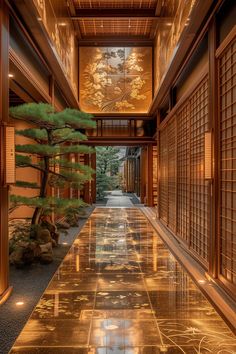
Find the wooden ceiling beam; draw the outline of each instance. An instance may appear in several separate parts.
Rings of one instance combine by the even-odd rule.
[[[160,16],[161,14],[162,4],[162,0],[157,0],[157,2],[155,12],[155,16]]]
[[[156,144],[156,140],[151,137],[118,137],[114,136],[106,137],[105,136],[99,137],[92,137],[88,136],[88,140],[86,140],[85,144],[88,145],[101,146],[105,145],[122,146],[137,146],[151,144],[149,145],[154,145]],[[80,143],[83,144],[83,142]]]
[[[102,21],[109,20],[111,21],[112,19],[127,20],[131,19],[134,20],[154,20],[158,22],[159,23],[169,23],[173,21],[173,19],[172,17],[168,17],[148,16],[135,16],[135,13],[131,14],[128,16],[117,16],[111,13],[110,14],[109,16],[104,16],[104,14],[99,16],[98,15],[96,16],[85,17],[81,16],[71,16],[70,18],[74,21],[82,21],[82,20],[86,21],[93,20]]]
[[[103,8],[99,9],[97,8],[94,8],[90,9],[78,9],[76,12],[76,16],[74,17],[81,18],[107,18],[111,17],[118,18],[116,17],[122,18],[120,17],[127,18],[133,17],[135,18],[139,17],[142,18],[155,17],[155,9],[146,9],[124,8]]]
[[[129,47],[140,46],[153,46],[153,40],[149,39],[149,37],[148,36],[146,40],[145,37],[133,36],[117,36],[107,34],[103,36],[84,36],[84,38],[80,40],[79,41],[79,46],[110,46],[125,46]]]
[[[68,7],[70,15],[70,16],[74,16],[76,15],[76,11],[73,0],[67,0]],[[78,39],[81,39],[82,37],[82,36],[79,24],[77,21],[73,21],[74,28]]]

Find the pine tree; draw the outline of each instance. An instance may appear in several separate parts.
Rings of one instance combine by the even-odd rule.
[[[82,199],[64,199],[56,197],[47,196],[47,188],[49,185],[56,188],[67,188],[80,189],[86,181],[91,180],[93,171],[89,166],[85,166],[78,163],[72,162],[67,158],[69,154],[73,154],[83,153],[88,154],[93,152],[93,149],[85,145],[79,145],[79,142],[87,140],[87,136],[82,132],[87,128],[93,128],[96,124],[92,119],[92,115],[73,109],[66,109],[60,112],[55,112],[54,108],[50,105],[42,103],[30,103],[10,108],[10,114],[13,118],[22,120],[32,124],[32,128],[16,131],[16,134],[22,136],[32,139],[32,144],[16,145],[16,166],[22,168],[29,167],[38,171],[41,173],[41,184],[20,181],[16,181],[16,186],[27,188],[39,189],[39,193],[37,197],[25,197],[17,195],[11,195],[11,205],[13,209],[18,206],[25,205],[34,208],[32,220],[32,225],[39,223],[41,215],[54,211],[61,214],[70,208],[78,208],[84,205]]]
[[[96,185],[97,195],[98,199],[103,199],[105,191],[117,188],[115,187],[119,184],[118,175],[120,165],[121,167],[121,162],[119,154],[119,148],[115,148],[110,146],[104,147],[96,147]]]

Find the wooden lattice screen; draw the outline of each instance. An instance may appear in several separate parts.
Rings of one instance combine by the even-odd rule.
[[[177,234],[180,238],[189,243],[189,213],[190,203],[189,199],[190,191],[190,183],[189,179],[190,175],[190,160],[189,151],[190,147],[189,136],[190,112],[189,105],[189,101],[182,105],[182,106],[177,113],[177,174]]]
[[[157,204],[157,146],[153,146],[153,205],[156,206]]]
[[[189,99],[190,103],[190,173],[190,248],[194,250],[200,257],[207,261],[208,257],[209,231],[209,196],[208,198],[209,187],[208,183],[204,178],[204,134],[208,129],[208,77],[206,77],[195,90]]]
[[[220,248],[220,275],[232,286],[236,286],[236,38],[234,38],[221,54],[218,60],[219,97],[220,109],[220,186],[220,228],[219,232]]]
[[[167,223],[167,219],[168,197],[168,144],[167,135],[167,131],[166,129],[160,132],[160,169],[159,196],[159,215],[162,220]]]
[[[191,251],[195,253],[202,262],[206,264],[208,260],[210,214],[209,195],[209,186],[204,177],[204,166],[205,148],[204,141],[205,133],[208,129],[208,77],[205,77],[198,85],[192,93],[179,108],[174,116],[170,118],[168,123],[161,129],[160,136],[160,202],[159,213],[160,217],[166,224],[186,245]]]
[[[167,127],[168,141],[168,225],[172,231],[176,232],[176,187],[177,189],[176,180],[176,121],[175,116],[168,125]]]

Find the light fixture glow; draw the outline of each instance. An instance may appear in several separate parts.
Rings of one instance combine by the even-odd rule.
[[[24,302],[22,301],[16,302],[16,305],[19,306],[23,306],[24,304]]]
[[[209,130],[208,132],[205,132],[205,139],[204,143],[205,147],[205,153],[204,160],[205,166],[204,164],[205,170],[205,179],[211,179],[212,177],[212,134]]]
[[[206,280],[202,279],[198,280],[198,283],[201,284],[205,284],[206,282]]]
[[[8,76],[9,78],[13,78],[15,76],[11,73],[9,73]]]

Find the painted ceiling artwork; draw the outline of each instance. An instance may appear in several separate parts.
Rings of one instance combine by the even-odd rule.
[[[79,56],[80,62],[80,102],[82,110],[91,113],[147,113],[152,97],[152,49],[148,47],[136,47],[132,48],[128,47],[115,47],[111,48],[101,47],[81,47]]]

